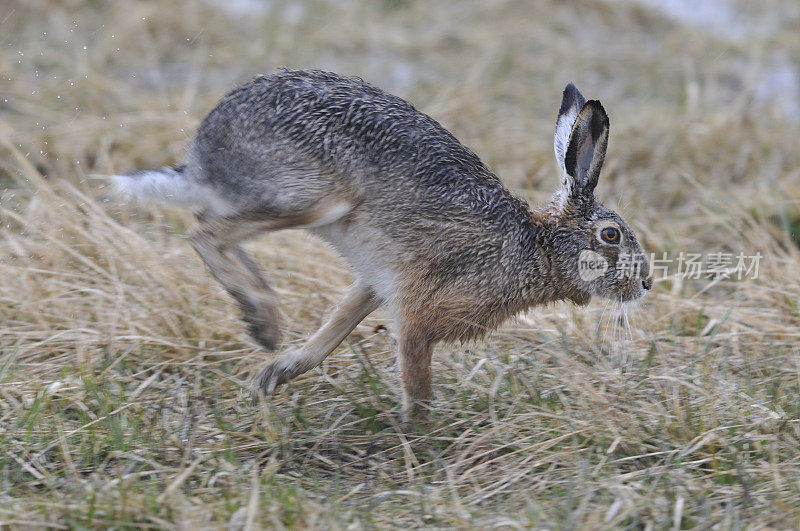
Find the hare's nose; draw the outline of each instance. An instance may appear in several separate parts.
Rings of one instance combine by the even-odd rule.
[[[642,280],[642,286],[645,290],[649,290],[652,289],[653,280],[652,277],[648,277]]]

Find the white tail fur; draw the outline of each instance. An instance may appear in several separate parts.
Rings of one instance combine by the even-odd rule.
[[[201,212],[223,215],[233,212],[232,206],[212,189],[195,182],[185,175],[182,168],[163,167],[155,170],[143,170],[124,175],[115,175],[111,176],[117,190],[123,195],[130,198],[135,198],[142,202],[154,202]]]

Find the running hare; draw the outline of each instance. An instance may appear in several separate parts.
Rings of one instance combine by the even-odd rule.
[[[397,324],[407,420],[424,420],[431,397],[431,356],[435,342],[477,339],[526,308],[562,299],[585,305],[593,295],[624,301],[640,298],[652,285],[648,266],[632,229],[614,212],[604,207],[593,195],[607,147],[609,120],[599,101],[587,101],[571,83],[565,88],[556,126],[555,145],[561,185],[548,207],[532,210],[525,201],[514,196],[476,155],[433,119],[401,99],[357,79],[324,72],[284,70],[274,74],[260,76],[228,93],[202,122],[184,165],[115,176],[118,187],[128,195],[193,209],[200,224],[190,239],[211,273],[238,303],[252,336],[268,351],[279,343],[279,312],[276,299],[254,259],[238,245],[247,238],[278,229],[305,228],[334,245],[359,276],[327,323],[301,347],[278,356],[261,369],[253,388],[269,395],[275,387],[319,365],[368,314],[384,305]],[[620,275],[622,260],[637,266]],[[587,259],[600,268],[581,270]]]

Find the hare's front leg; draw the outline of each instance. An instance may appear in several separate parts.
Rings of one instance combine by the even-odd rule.
[[[433,343],[423,335],[413,332],[402,332],[400,340],[400,358],[404,391],[404,422],[411,424],[426,424],[429,418],[430,403],[432,396],[432,382],[431,363],[433,348]]]
[[[329,320],[299,349],[287,352],[266,364],[261,370],[253,383],[254,392],[270,395],[277,386],[321,364],[324,360],[364,318],[379,306],[379,302],[372,290],[358,281],[351,288],[340,305],[336,307]]]

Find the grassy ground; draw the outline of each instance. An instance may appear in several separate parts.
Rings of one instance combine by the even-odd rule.
[[[798,71],[800,10],[791,2],[742,3],[755,30],[737,38],[674,22],[640,4],[618,1],[360,2],[271,2],[262,11],[218,11],[211,2],[117,3],[5,0],[0,15],[0,526],[245,528],[491,527],[512,528],[792,528],[800,525],[800,124],[769,83],[777,61]],[[564,304],[534,310],[479,344],[440,347],[435,358],[435,422],[429,434],[405,435],[395,428],[400,395],[390,323],[380,311],[369,317],[321,368],[287,386],[270,405],[250,406],[240,392],[265,357],[244,335],[234,308],[184,240],[192,219],[185,213],[123,205],[93,176],[180,161],[191,131],[232,84],[281,66],[318,67],[359,75],[409,99],[450,128],[517,191],[538,204],[557,186],[551,134],[562,87],[571,79],[591,98],[601,98],[612,119],[610,149],[597,195],[627,216],[651,252],[762,253],[757,280],[681,280],[673,268],[638,309],[627,341],[602,300],[584,309]],[[299,231],[266,236],[251,244],[282,297],[288,343],[298,342],[316,328],[352,278],[331,250]]]

